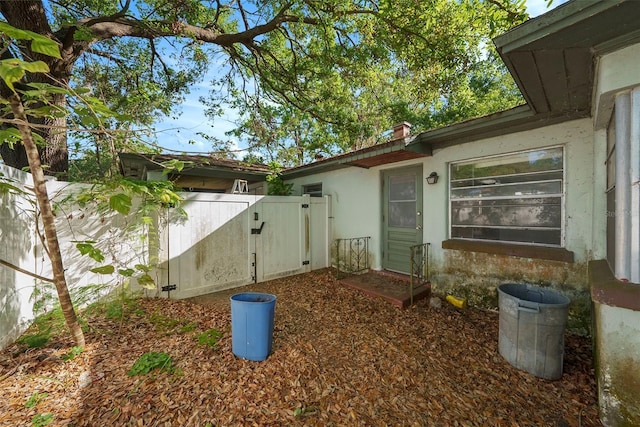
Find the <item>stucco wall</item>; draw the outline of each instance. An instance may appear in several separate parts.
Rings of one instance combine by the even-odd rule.
[[[638,398],[640,387],[640,315],[640,285],[616,281],[607,262],[603,261],[592,262],[590,277],[594,309],[594,344],[596,359],[596,373],[601,421],[608,426],[640,426],[640,404]],[[637,71],[640,64],[640,43],[599,58],[596,71],[596,87],[594,93],[594,127],[598,129],[594,143],[595,154],[600,160],[594,192],[596,194],[604,193],[604,184],[597,180],[604,180],[605,170],[603,157],[606,153],[605,130],[610,124],[616,95],[640,85],[640,76]],[[596,219],[599,224],[606,223],[606,206],[597,206],[594,210]],[[606,258],[606,251],[602,251],[603,255],[596,258]],[[639,191],[637,185],[632,191]]]
[[[470,303],[488,308],[497,308],[497,287],[505,282],[530,283],[553,287],[573,300],[569,310],[569,328],[579,333],[587,333],[590,325],[590,304],[587,281],[587,261],[592,258],[593,226],[592,216],[594,200],[592,196],[594,159],[593,154],[593,133],[590,119],[582,119],[561,124],[484,140],[472,142],[435,151],[433,157],[427,160],[426,170],[436,170],[443,178],[442,185],[426,187],[425,199],[430,198],[432,202],[425,205],[425,235],[434,242],[433,259],[433,290],[442,293],[453,293],[468,298]],[[565,150],[565,198],[564,221],[565,248],[574,253],[574,263],[569,263],[542,259],[517,257],[497,254],[441,249],[440,242],[448,238],[448,163],[457,161],[549,146],[563,146]]]
[[[553,286],[575,301],[571,327],[586,332],[590,309],[586,273],[586,262],[591,259],[594,236],[593,217],[594,201],[592,194],[594,174],[593,131],[590,119],[581,119],[540,129],[471,142],[434,151],[433,156],[414,161],[406,161],[368,169],[352,167],[294,179],[294,191],[299,194],[303,185],[322,182],[324,193],[332,196],[332,238],[371,236],[370,249],[373,269],[381,269],[381,214],[382,208],[381,171],[422,163],[424,178],[434,171],[441,177],[436,185],[428,185],[423,180],[424,206],[423,241],[431,243],[431,265],[433,290],[438,293],[457,292],[468,298],[470,303],[490,308],[497,308],[497,286],[501,283],[515,281]],[[565,146],[565,248],[574,253],[575,263],[570,263],[446,249],[442,249],[442,242],[448,239],[448,164],[452,162],[549,146]]]
[[[353,167],[304,177],[294,180],[293,195],[302,195],[302,186],[311,184],[322,183],[323,187],[323,195],[330,195],[331,202],[329,210],[329,241],[332,242],[336,239],[342,239],[360,237],[370,237],[370,246],[369,262],[373,269],[380,269],[381,261],[380,255],[381,239],[381,177],[378,169],[366,169]]]

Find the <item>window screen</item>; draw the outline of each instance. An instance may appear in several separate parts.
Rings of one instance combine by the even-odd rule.
[[[506,155],[463,162],[451,163],[450,168],[450,234],[452,238],[488,240],[562,246],[563,190],[563,149],[558,147],[540,150],[522,152]]]

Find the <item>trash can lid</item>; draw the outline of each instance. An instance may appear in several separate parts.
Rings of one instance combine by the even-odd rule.
[[[498,287],[499,292],[504,293],[512,297],[527,301],[550,306],[567,306],[570,302],[569,298],[553,290],[533,285],[526,284],[506,283],[508,284],[503,284]]]
[[[243,292],[245,293],[240,293],[230,296],[231,301],[239,302],[262,303],[269,303],[274,301],[277,299],[275,295],[271,294],[264,293],[248,292]]]

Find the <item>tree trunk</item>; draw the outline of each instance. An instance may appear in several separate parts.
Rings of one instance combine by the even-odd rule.
[[[46,125],[43,131],[39,132],[46,142],[46,146],[37,148],[40,154],[41,163],[48,168],[43,171],[48,175],[52,175],[64,180],[67,176],[69,165],[66,124],[66,117],[46,117],[42,124]],[[66,99],[64,94],[55,94],[53,100],[55,105],[66,109]]]
[[[66,117],[36,118],[29,121],[32,123],[46,125],[36,131],[46,142],[46,146],[37,147],[40,154],[41,164],[46,175],[53,175],[61,179],[66,179],[68,171],[68,155],[66,125]],[[45,9],[41,1],[0,1],[0,12],[9,24],[17,28],[32,31],[56,40],[49,25]],[[34,52],[30,48],[30,44],[26,43],[21,46],[22,54],[31,60],[40,60],[46,63],[50,70],[49,75],[42,73],[28,74],[28,81],[46,83],[56,86],[67,87],[76,57],[72,53],[68,52],[60,59]],[[1,144],[0,151],[5,164],[20,169],[30,166],[24,147],[15,144],[13,150],[6,144]],[[57,106],[66,108],[66,98],[64,94],[54,94],[52,102]],[[12,92],[2,84],[2,90],[0,95],[6,98],[11,98]],[[2,52],[2,58],[6,59],[13,56],[11,50],[7,49]]]
[[[58,240],[54,217],[44,178],[44,174],[38,150],[34,142],[21,99],[16,93],[10,97],[11,108],[15,118],[23,122],[17,125],[20,132],[34,183],[34,188],[43,223],[48,251],[52,265],[53,277],[64,318],[76,345],[83,348],[85,344],[84,335],[77,318],[69,293],[64,272],[64,268]]]

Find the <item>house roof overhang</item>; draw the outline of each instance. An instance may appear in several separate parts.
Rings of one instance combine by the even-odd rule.
[[[432,155],[428,147],[418,147],[414,150],[406,150],[407,144],[411,142],[412,138],[399,138],[386,143],[373,146],[347,153],[316,161],[316,162],[288,169],[283,172],[284,179],[292,179],[321,172],[326,172],[353,166],[363,168],[369,168],[386,164],[419,158]]]
[[[558,113],[549,112],[535,114],[527,104],[482,117],[461,122],[448,126],[427,131],[417,135],[413,142],[407,146],[407,150],[431,151],[468,142],[529,130],[590,116],[587,111],[570,111]]]
[[[597,57],[629,45],[640,42],[640,0],[575,0],[566,3],[536,18],[530,20],[495,38],[494,44],[532,110],[537,113],[590,112],[594,78],[595,62]]]
[[[252,182],[263,181],[270,172],[268,166],[247,164],[238,161],[227,159],[222,159],[205,156],[171,155],[161,154],[119,153],[121,173],[126,177],[131,177],[142,180],[146,179],[146,173],[152,171],[160,171],[164,169],[162,163],[173,160],[183,161],[186,165],[180,175],[229,179],[243,179]]]

